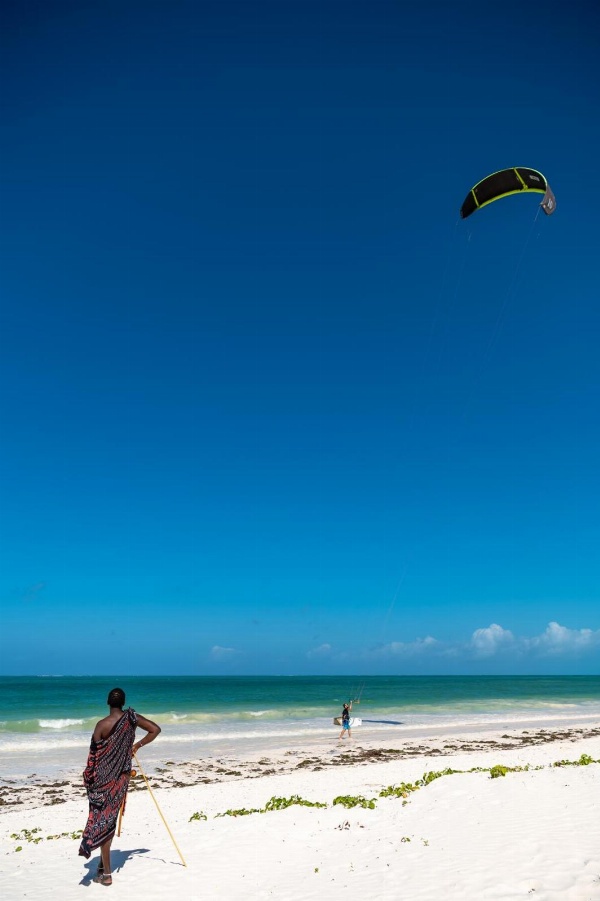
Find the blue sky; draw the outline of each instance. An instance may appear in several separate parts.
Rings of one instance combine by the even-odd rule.
[[[476,673],[592,673],[600,663],[599,549],[600,545],[598,223],[593,187],[600,143],[600,15],[592,2],[529,4],[362,2],[55,2],[3,3],[1,38],[1,383],[0,538],[2,543],[0,669],[2,673]],[[546,174],[558,200],[554,217],[536,216],[539,195],[501,200],[462,223],[457,212],[470,186],[490,172],[512,165],[532,166]]]

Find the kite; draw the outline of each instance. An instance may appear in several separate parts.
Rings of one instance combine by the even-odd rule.
[[[461,218],[465,219],[477,210],[500,198],[523,192],[531,192],[540,193],[544,195],[540,205],[546,215],[550,215],[556,210],[556,201],[553,193],[544,176],[536,170],[523,167],[514,167],[496,172],[488,176],[478,183],[470,190],[461,207],[460,212]]]

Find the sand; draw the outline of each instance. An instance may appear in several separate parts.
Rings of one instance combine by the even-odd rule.
[[[198,761],[147,764],[139,755],[161,809],[187,864],[185,868],[142,779],[132,780],[122,832],[113,842],[113,882],[108,897],[134,899],[295,899],[423,899],[533,899],[543,901],[600,901],[600,764],[553,766],[560,760],[600,760],[600,724],[575,729],[448,736],[418,740],[396,739],[383,745],[377,736],[355,730],[352,741],[330,741],[292,749],[272,748],[272,752]],[[0,796],[0,896],[5,899],[71,899],[103,895],[107,889],[91,882],[98,860],[98,851],[89,862],[77,856],[77,832],[85,823],[88,802],[75,779],[44,781],[32,776],[25,784],[4,784]],[[530,767],[492,778],[490,772],[462,772],[439,777],[402,797],[380,797],[386,786],[419,781],[425,772],[496,767]],[[295,805],[262,813],[216,816],[230,810],[263,808],[272,797],[288,799],[293,796],[328,805],[324,808]],[[338,795],[374,799],[374,807],[332,805]]]

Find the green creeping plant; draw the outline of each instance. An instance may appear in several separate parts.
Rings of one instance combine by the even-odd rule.
[[[290,806],[296,805],[309,807],[326,808],[328,804],[320,802],[313,802],[303,799],[299,795],[294,795],[289,798],[273,796],[266,804],[262,812],[285,809]]]
[[[319,808],[326,808],[328,805],[322,802],[314,802],[304,799],[297,795],[294,795],[289,798],[273,796],[262,808],[228,810],[223,813],[216,814],[215,817],[232,816],[240,816],[249,815],[255,813],[264,813],[276,810],[282,810],[294,805]],[[205,816],[194,815],[189,819],[206,819]]]
[[[262,811],[259,809],[249,809],[244,808],[240,809],[230,809],[222,813],[215,814],[215,818],[227,816],[231,816],[236,817],[249,815],[255,813],[259,813]]]
[[[341,805],[347,809],[359,806],[363,808],[374,809],[376,805],[376,799],[366,799],[362,796],[338,796],[333,801],[333,805]]]
[[[390,785],[379,792],[379,797],[388,797],[407,798],[410,793],[419,790],[419,786],[415,784],[402,782],[400,785]]]
[[[531,769],[530,765],[510,767],[502,765],[495,765],[489,769],[491,779],[503,777],[509,772],[526,772]]]
[[[574,761],[564,760],[557,761],[552,764],[553,767],[574,766],[586,766],[592,763],[599,763],[600,760],[596,760],[589,755],[582,753],[578,761]]]
[[[430,784],[435,780],[444,776],[463,773],[489,772],[491,779],[503,777],[510,772],[523,772],[544,769],[543,765],[528,765],[511,767],[498,764],[489,768],[481,767],[474,767],[466,771],[449,768],[439,771],[425,772],[422,778],[412,783],[403,782],[398,785],[390,785],[378,792],[381,798],[390,797],[403,798],[403,805],[407,804],[406,798],[412,793]],[[284,809],[293,805],[321,808],[327,808],[328,804],[321,802],[311,802],[296,795],[287,798],[274,796],[262,808],[240,809],[230,809],[214,816],[218,817],[231,816],[235,817]],[[333,806],[340,805],[347,809],[357,807],[372,809],[376,808],[376,798],[367,799],[362,796],[347,796],[334,797]],[[600,762],[587,754],[582,754],[577,761],[562,760],[554,762],[552,767],[575,766],[583,766]],[[34,829],[11,835],[11,838],[36,842],[43,839],[34,835],[40,829]],[[65,837],[79,838],[83,834],[79,831],[49,837],[47,839]],[[207,820],[206,815],[202,811],[192,814],[190,820]]]
[[[21,841],[26,841],[30,843],[37,844],[44,840],[54,840],[62,838],[70,838],[74,840],[80,839],[84,830],[76,830],[72,832],[65,832],[53,835],[49,835],[44,839],[43,835],[38,835],[42,830],[38,827],[31,829],[24,828],[20,832],[11,834],[11,839]],[[15,848],[15,851],[22,851],[22,845]]]
[[[448,768],[440,771],[425,772],[422,778],[413,783],[401,783],[399,786],[391,785],[381,790],[378,797],[390,797],[407,798],[410,793],[428,785],[433,781],[443,776],[465,772]]]
[[[464,771],[454,770],[449,767],[441,771],[425,772],[421,780],[417,780],[416,786],[426,786],[436,779],[445,776],[453,774],[461,773]]]
[[[10,838],[17,840],[24,840],[28,842],[32,842],[36,843],[42,840],[42,836],[37,836],[37,833],[41,832],[41,828],[37,827],[32,829],[22,829],[19,833],[15,833],[11,834]]]

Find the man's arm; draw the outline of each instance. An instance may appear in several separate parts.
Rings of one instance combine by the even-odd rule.
[[[141,747],[150,743],[160,734],[161,730],[160,726],[137,713],[137,725],[146,731],[147,734],[133,745],[133,753],[136,754]]]

